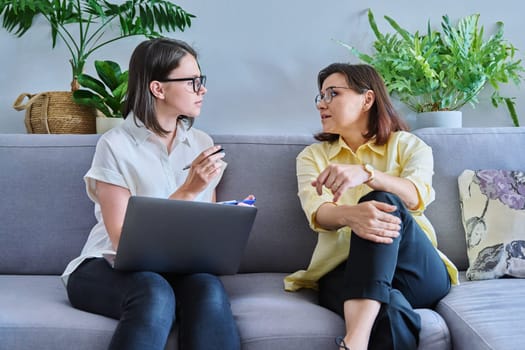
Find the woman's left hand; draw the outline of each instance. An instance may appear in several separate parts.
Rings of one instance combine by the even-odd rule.
[[[312,186],[316,187],[317,194],[322,195],[322,187],[324,186],[331,190],[334,195],[333,202],[337,202],[340,197],[347,189],[355,187],[362,184],[369,179],[369,173],[365,171],[362,165],[329,164],[320,174],[317,179],[312,182]]]

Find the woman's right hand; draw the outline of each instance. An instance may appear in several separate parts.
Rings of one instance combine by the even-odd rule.
[[[198,155],[192,163],[187,177],[185,183],[169,198],[176,199],[186,199],[190,200],[194,198],[205,189],[208,185],[216,176],[220,175],[222,166],[220,160],[225,156],[224,152],[221,152],[214,154],[213,153],[221,149],[221,146],[216,145],[208,148]]]
[[[396,206],[377,201],[366,201],[353,206],[343,207],[348,211],[344,218],[345,224],[352,229],[352,233],[357,235],[362,238],[378,243],[392,243],[394,238],[398,237],[400,228],[401,221],[398,217],[389,213],[398,210]]]

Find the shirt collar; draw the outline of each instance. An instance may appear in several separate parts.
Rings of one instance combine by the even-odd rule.
[[[342,136],[339,136],[339,139],[333,143],[328,155],[330,160],[336,157],[344,148],[353,154],[354,153],[347,144],[343,140]],[[372,138],[364,144],[359,147],[358,150],[363,148],[367,148],[381,156],[385,154],[386,145],[379,145],[375,144],[375,138]]]
[[[132,112],[125,118],[124,126],[127,131],[132,137],[137,145],[144,143],[148,138],[152,137],[155,133],[145,127],[144,123],[140,119],[136,118]],[[190,145],[191,141],[188,124],[180,118],[177,124],[177,133],[175,139],[174,146],[179,143],[185,143]]]

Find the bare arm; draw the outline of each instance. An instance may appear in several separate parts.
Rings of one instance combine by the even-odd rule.
[[[97,181],[96,184],[96,193],[100,206],[105,226],[114,249],[117,250],[119,242],[125,215],[129,198],[130,198],[131,194],[128,189],[108,183]]]

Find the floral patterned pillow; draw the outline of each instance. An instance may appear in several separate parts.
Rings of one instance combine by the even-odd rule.
[[[469,280],[476,280],[498,278],[504,276],[525,278],[525,173],[521,171],[488,169],[484,170],[465,170],[458,178],[463,225],[465,230],[469,263],[466,275]]]

